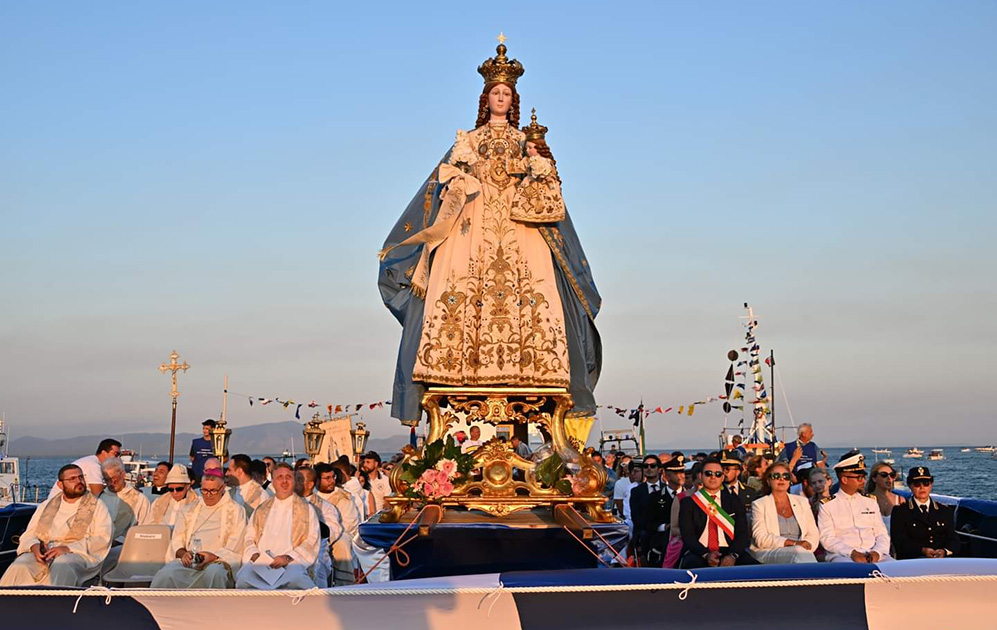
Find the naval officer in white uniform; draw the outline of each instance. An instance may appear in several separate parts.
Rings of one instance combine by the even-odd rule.
[[[857,449],[844,454],[834,468],[839,480],[840,488],[838,492],[823,501],[818,514],[819,539],[826,552],[826,559],[830,562],[843,562],[876,563],[890,560],[890,538],[880,513],[876,500],[860,494],[867,475],[862,454]]]

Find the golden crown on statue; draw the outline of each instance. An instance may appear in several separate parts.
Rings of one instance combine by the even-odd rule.
[[[496,48],[496,57],[488,59],[481,64],[478,69],[486,84],[500,82],[514,87],[519,77],[524,74],[525,70],[522,64],[516,59],[509,60],[506,56],[507,48],[504,44],[505,36],[499,35],[500,44]]]
[[[548,129],[546,126],[538,124],[535,108],[532,108],[531,122],[528,126],[524,126],[522,129],[526,137],[526,141],[544,140]]]

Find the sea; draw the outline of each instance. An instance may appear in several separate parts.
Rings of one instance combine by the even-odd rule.
[[[943,452],[946,459],[930,461],[926,457],[931,447],[921,447],[926,454],[921,459],[907,459],[903,457],[909,447],[905,446],[875,447],[879,449],[887,448],[892,452],[888,455],[872,453],[872,447],[862,448],[868,468],[878,459],[891,458],[895,460],[894,469],[901,473],[902,480],[910,468],[918,465],[928,467],[935,479],[934,493],[958,497],[997,500],[997,459],[991,458],[991,453],[974,451],[961,452],[962,448],[974,448],[970,446],[944,447]],[[44,499],[55,480],[59,468],[72,460],[65,458],[31,457],[21,459],[22,483],[26,490],[23,498],[29,502],[35,499],[36,487],[40,499]],[[715,448],[699,448],[651,447],[650,452],[669,452],[679,449],[688,456],[698,452],[709,452]],[[825,448],[830,466],[850,448]]]

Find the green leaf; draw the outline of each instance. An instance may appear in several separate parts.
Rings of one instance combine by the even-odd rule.
[[[572,486],[570,481],[566,478],[562,478],[555,483],[554,486],[555,489],[563,494],[568,495],[572,495]]]
[[[564,463],[560,456],[556,452],[539,463],[536,468],[536,475],[538,479],[544,487],[554,487],[558,480],[564,477],[566,470]]]

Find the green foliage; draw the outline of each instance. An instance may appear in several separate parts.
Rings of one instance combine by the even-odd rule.
[[[568,481],[564,479],[567,471],[564,463],[562,459],[557,453],[554,453],[537,464],[535,471],[537,478],[544,487],[557,489],[563,493],[561,481]],[[568,482],[566,495],[571,493],[570,482]]]

